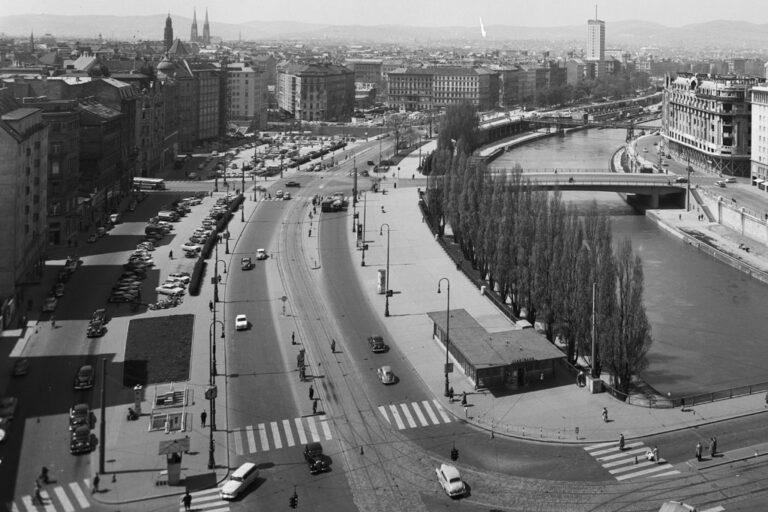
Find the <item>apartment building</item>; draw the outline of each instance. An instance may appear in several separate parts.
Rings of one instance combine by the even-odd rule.
[[[355,95],[354,76],[353,72],[345,67],[331,64],[290,64],[278,69],[278,92],[277,96],[279,108],[291,114],[295,120],[310,121],[328,121],[333,122],[350,121],[353,112]]]
[[[479,110],[490,110],[499,105],[499,72],[482,68],[438,67],[430,68],[405,68],[389,72],[389,81],[388,102],[390,106],[407,111],[429,110],[467,103],[474,105]]]
[[[762,78],[682,73],[673,80],[667,77],[663,97],[662,133],[664,149],[681,160],[688,161],[696,168],[712,172],[738,176],[748,176],[750,171],[751,143],[751,110],[749,100],[749,89],[764,82]]]
[[[388,104],[392,107],[407,111],[431,110],[434,105],[434,76],[431,68],[402,68],[397,70],[393,70],[388,73]]]
[[[267,130],[267,109],[268,105],[266,75],[262,70],[243,62],[227,63],[227,88],[226,92],[227,100],[228,120],[237,123],[248,122],[255,130]]]
[[[768,192],[768,86],[762,85],[751,88],[751,112],[752,116],[751,133],[751,160],[750,164],[751,184],[760,190]]]

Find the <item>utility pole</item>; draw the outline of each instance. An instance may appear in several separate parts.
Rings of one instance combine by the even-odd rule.
[[[104,474],[105,470],[105,456],[106,434],[106,364],[107,358],[101,358],[101,383],[100,402],[100,428],[99,451],[99,474]]]

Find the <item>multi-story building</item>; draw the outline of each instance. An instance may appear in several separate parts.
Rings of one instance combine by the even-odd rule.
[[[242,62],[227,64],[227,86],[226,90],[227,98],[228,119],[235,123],[247,121],[255,130],[267,130],[267,110],[268,102],[267,93],[266,74],[259,69]]]
[[[355,95],[354,74],[348,69],[342,66],[327,64],[311,64],[307,65],[288,65],[278,70],[278,92],[277,96],[279,108],[291,114],[296,120],[309,121],[349,121],[353,112]]]
[[[406,111],[427,110],[466,103],[472,104],[480,110],[490,110],[499,105],[499,72],[480,68],[444,67],[434,67],[432,68],[406,68],[390,72],[388,102],[390,106]]]
[[[354,80],[356,83],[375,84],[376,90],[382,90],[383,80],[383,61],[380,59],[347,59],[344,65],[354,72]]]
[[[602,66],[605,59],[605,25],[604,21],[597,19],[589,19],[587,27],[587,44],[586,53],[584,57],[587,62],[595,63],[595,77],[601,76]]]
[[[768,191],[768,86],[759,86],[753,87],[751,91],[751,114],[752,118],[751,127],[751,160],[750,164],[751,180],[752,185],[763,191]]]
[[[392,107],[407,111],[432,110],[434,103],[434,78],[433,71],[428,68],[400,68],[402,69],[389,71],[388,76],[388,104]]]
[[[38,108],[20,106],[13,96],[11,89],[0,89],[0,215],[3,219],[3,227],[0,231],[0,291],[2,327],[8,327],[11,320],[16,320],[24,306],[24,285],[39,281],[43,269],[44,253],[47,242],[46,230],[48,159],[48,129],[43,119],[43,112]]]
[[[178,103],[178,143],[181,151],[189,151],[202,142],[214,140],[226,134],[226,114],[221,106],[226,104],[226,82],[222,83],[226,76],[225,70],[221,69],[212,63],[191,61],[180,59],[175,61],[165,60],[158,64],[158,77],[162,82],[175,84]]]
[[[680,73],[674,80],[667,78],[663,98],[662,134],[665,150],[696,167],[707,171],[737,176],[749,176],[751,145],[751,112],[748,95],[751,88],[764,82],[762,78]]]

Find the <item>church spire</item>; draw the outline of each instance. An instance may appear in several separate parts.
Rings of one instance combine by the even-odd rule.
[[[193,17],[191,29],[190,40],[192,42],[198,42],[199,36],[198,37],[198,32],[196,16],[196,8],[193,8]]]
[[[164,36],[164,41],[166,52],[173,43],[173,30],[171,17],[169,12],[165,23]]]
[[[206,9],[205,14],[205,19],[203,29],[203,43],[207,45],[211,44],[210,43],[210,32],[207,7]]]

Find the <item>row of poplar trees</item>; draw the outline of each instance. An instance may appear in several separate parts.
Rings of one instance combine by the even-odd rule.
[[[425,159],[424,168],[429,177],[427,203],[430,219],[441,235],[448,224],[463,255],[499,295],[507,301],[515,316],[543,324],[549,341],[558,337],[565,343],[567,359],[574,364],[580,355],[591,356],[593,335],[597,354],[592,371],[597,378],[603,368],[609,373],[611,386],[624,394],[630,390],[632,377],[647,367],[647,354],[653,338],[643,302],[644,277],[640,257],[634,253],[629,239],[622,240],[614,248],[610,220],[594,203],[584,213],[563,201],[560,193],[533,190],[520,173],[492,174],[481,160],[470,156],[478,145],[477,114],[471,105],[448,108],[441,124],[437,150]]]

